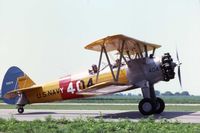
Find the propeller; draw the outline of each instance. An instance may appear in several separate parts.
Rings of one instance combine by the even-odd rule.
[[[181,71],[180,67],[182,63],[180,62],[179,57],[178,50],[176,48],[176,53],[177,61],[178,63],[177,64],[178,70],[178,74],[179,82],[182,89],[182,84],[181,75]]]

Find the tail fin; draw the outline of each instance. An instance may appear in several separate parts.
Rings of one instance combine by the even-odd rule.
[[[8,104],[16,104],[19,98],[19,96],[15,97],[16,98],[8,99],[4,98],[4,95],[9,92],[14,90],[23,88],[28,87],[29,87],[35,84],[22,70],[15,66],[11,67],[10,67],[6,73],[4,77],[2,86],[1,90],[2,98],[3,96],[3,101]]]

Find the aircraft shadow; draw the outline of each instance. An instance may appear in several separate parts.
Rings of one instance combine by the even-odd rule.
[[[137,119],[147,118],[150,116],[145,116],[140,113],[141,112],[135,111],[131,111],[129,112],[118,113],[112,114],[104,114],[100,116],[94,117],[97,118],[112,119],[130,119],[134,120],[134,119],[138,120]],[[162,119],[164,118],[169,119],[174,118],[185,115],[188,115],[195,112],[162,112],[164,113],[152,115],[153,118],[156,119]]]
[[[41,115],[50,114],[48,115],[54,114],[58,114],[54,112],[27,112],[29,113],[17,114],[14,115]]]

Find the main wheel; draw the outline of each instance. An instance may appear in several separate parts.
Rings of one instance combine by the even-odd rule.
[[[163,112],[165,108],[165,104],[163,100],[161,98],[157,97],[156,100],[156,107],[154,111],[155,114],[159,114]]]
[[[18,113],[22,114],[24,112],[24,108],[20,107],[19,109],[18,107]]]
[[[141,114],[146,115],[150,115],[154,113],[154,104],[152,99],[148,98],[146,98],[142,99],[139,103],[139,106],[138,107]]]

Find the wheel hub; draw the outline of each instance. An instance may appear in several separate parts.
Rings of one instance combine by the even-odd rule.
[[[152,109],[152,107],[150,103],[146,102],[147,103],[144,103],[142,107],[145,112],[150,112]]]

